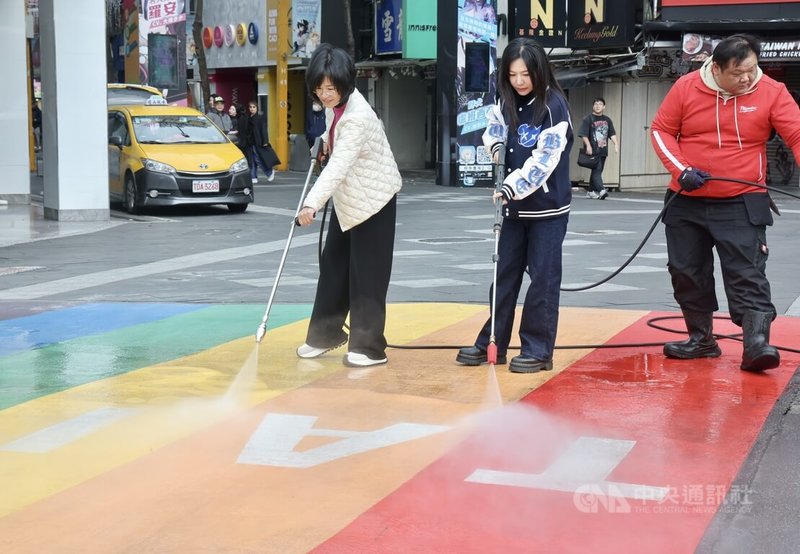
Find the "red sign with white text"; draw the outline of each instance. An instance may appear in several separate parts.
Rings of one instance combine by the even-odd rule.
[[[724,5],[743,4],[747,5],[752,4],[764,4],[787,3],[799,3],[800,0],[783,0],[780,2],[775,2],[775,0],[662,0],[662,8],[671,7],[692,7],[709,6]]]

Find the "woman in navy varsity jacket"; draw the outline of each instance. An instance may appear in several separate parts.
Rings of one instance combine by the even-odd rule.
[[[504,51],[498,75],[499,102],[489,112],[487,128],[483,136],[484,143],[495,156],[501,143],[506,145],[505,165],[507,174],[502,187],[503,219],[498,245],[495,333],[499,364],[505,362],[513,324],[516,304],[526,267],[530,274],[531,282],[525,297],[520,327],[521,353],[510,361],[511,372],[528,373],[552,369],[552,359],[558,322],[560,289],[562,274],[562,244],[566,232],[571,199],[571,185],[569,177],[569,153],[574,139],[567,100],[555,78],[543,48],[533,39],[518,38],[511,41]],[[473,347],[461,348],[456,361],[466,365],[486,363],[491,321],[487,321],[481,330]]]

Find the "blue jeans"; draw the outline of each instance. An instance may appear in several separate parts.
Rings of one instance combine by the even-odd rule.
[[[495,313],[495,340],[499,355],[505,354],[510,342],[517,301],[526,266],[529,270],[531,282],[525,296],[520,327],[521,356],[541,360],[552,360],[559,315],[560,288],[562,276],[562,247],[567,228],[568,216],[544,220],[504,219],[498,243],[497,280],[497,301]],[[491,316],[480,332],[474,345],[485,351],[489,343]]]
[[[255,145],[250,145],[247,150],[248,159],[250,170],[251,178],[256,180],[258,173],[258,167],[260,167],[267,177],[271,174],[272,168],[267,167],[258,154]]]

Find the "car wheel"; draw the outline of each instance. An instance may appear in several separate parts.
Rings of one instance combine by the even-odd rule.
[[[127,175],[125,181],[125,195],[124,202],[125,210],[130,214],[135,215],[141,213],[141,206],[136,193],[136,186],[133,178],[131,175]]]
[[[227,206],[231,213],[243,213],[246,211],[249,204],[227,204]]]

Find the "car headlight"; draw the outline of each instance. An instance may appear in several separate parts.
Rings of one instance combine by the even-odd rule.
[[[229,168],[232,173],[244,172],[249,170],[249,166],[247,160],[244,158],[242,158],[236,162]]]
[[[169,165],[152,159],[142,158],[141,160],[146,170],[161,173],[172,174],[176,174],[176,169]]]

